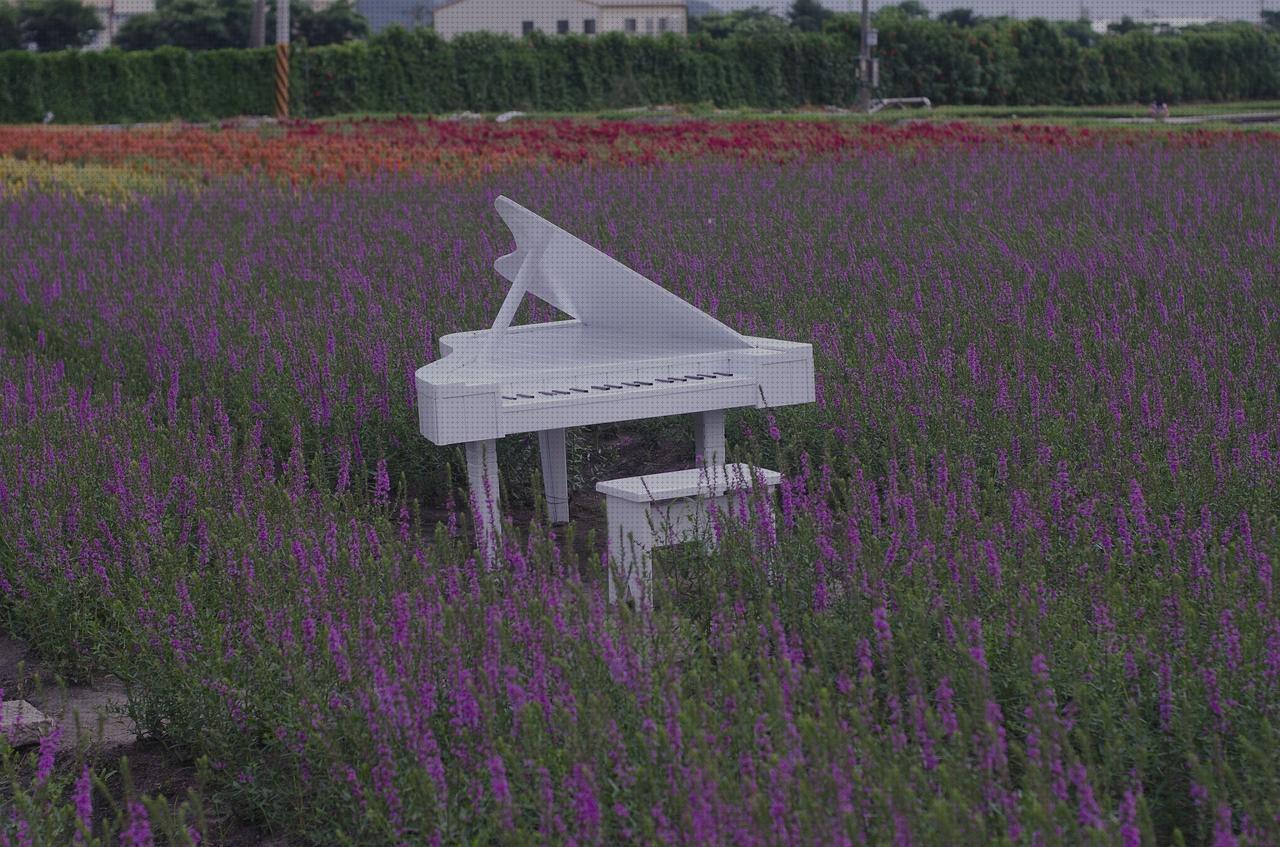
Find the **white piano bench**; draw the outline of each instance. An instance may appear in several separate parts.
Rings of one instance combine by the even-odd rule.
[[[657,548],[698,540],[708,548],[713,545],[708,506],[714,501],[718,513],[723,515],[733,510],[736,493],[763,484],[772,516],[773,490],[782,479],[779,472],[742,463],[732,463],[599,482],[595,489],[606,496],[609,553],[608,596],[610,604],[619,599],[614,573],[619,567],[626,576],[627,593],[639,604],[652,605],[652,551]]]

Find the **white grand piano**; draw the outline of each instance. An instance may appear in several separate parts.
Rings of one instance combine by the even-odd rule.
[[[683,414],[695,415],[695,459],[700,463],[725,463],[724,410],[737,407],[773,407],[814,401],[812,345],[740,334],[622,264],[502,195],[494,205],[515,238],[516,250],[496,260],[495,270],[512,283],[492,328],[442,336],[440,358],[415,372],[421,434],[437,445],[465,444],[470,486],[487,555],[501,532],[495,440],[512,433],[537,432],[549,515],[555,523],[569,520],[564,429],[569,427]],[[569,315],[569,319],[518,326],[509,325],[527,292]]]

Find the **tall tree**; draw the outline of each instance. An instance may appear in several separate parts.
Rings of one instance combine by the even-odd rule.
[[[296,13],[299,35],[313,46],[338,43],[367,37],[369,33],[369,26],[367,21],[348,0],[337,0],[318,12],[305,5],[291,6],[291,16]]]
[[[937,20],[963,28],[969,28],[977,26],[983,19],[979,16],[975,14],[971,8],[956,8],[939,14]]]
[[[1075,21],[1059,22],[1058,25],[1061,32],[1068,37],[1074,40],[1082,47],[1091,47],[1096,43],[1099,37],[1092,28],[1092,23],[1088,19],[1082,18]]]
[[[873,13],[872,17],[877,26],[890,26],[912,20],[928,20],[930,12],[917,0],[904,0],[896,4],[883,6]]]
[[[823,22],[833,15],[832,11],[822,6],[818,0],[795,0],[787,13],[792,27],[802,31],[814,32],[821,31]]]
[[[735,10],[729,13],[713,12],[702,16],[689,18],[689,34],[704,33],[714,38],[725,38],[733,35],[784,29],[787,25],[785,21],[768,9],[757,6],[752,6],[747,8]]]
[[[18,13],[15,7],[4,0],[0,0],[0,50],[14,50],[22,48],[22,36]]]
[[[22,0],[17,9],[22,42],[33,45],[42,52],[81,48],[91,43],[101,27],[101,22],[96,12],[78,0]]]
[[[233,18],[214,0],[159,0],[155,12],[136,16],[128,20],[121,28],[116,37],[116,45],[126,50],[153,49],[166,45],[194,49],[212,49],[242,46],[247,39],[247,31],[238,39]]]
[[[902,14],[905,18],[929,18],[930,13],[926,7],[918,0],[903,0],[895,6]]]
[[[1107,30],[1112,33],[1123,34],[1139,29],[1143,28],[1143,25],[1135,21],[1129,16],[1125,14],[1118,23],[1111,23],[1107,25]]]
[[[115,44],[126,50],[149,49],[169,45],[199,50],[243,46],[249,41],[253,23],[252,0],[159,0],[156,12],[131,18],[121,29]],[[369,32],[367,22],[347,0],[339,0],[318,13],[301,0],[290,0],[291,37],[299,37],[316,46],[365,37]],[[264,21],[265,42],[273,44],[275,28],[275,3],[271,2]]]

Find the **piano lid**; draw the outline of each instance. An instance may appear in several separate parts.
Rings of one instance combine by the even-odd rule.
[[[679,340],[681,348],[695,347],[710,350],[746,348],[752,346],[743,336],[640,274],[504,196],[497,197],[494,205],[516,240],[516,250],[495,260],[495,268],[499,274],[580,322],[594,333],[614,333],[642,337],[660,350],[665,339]]]

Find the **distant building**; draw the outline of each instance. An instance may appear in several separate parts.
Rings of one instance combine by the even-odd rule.
[[[1132,23],[1142,27],[1149,28],[1157,32],[1169,32],[1188,27],[1231,22],[1230,18],[1220,17],[1153,17],[1131,18]],[[1107,34],[1110,25],[1120,25],[1123,19],[1106,19],[1091,22],[1091,27],[1094,32],[1100,34]]]
[[[448,39],[465,32],[487,31],[520,37],[536,30],[548,34],[584,34],[588,36],[608,32],[621,32],[638,35],[657,35],[667,32],[683,34],[687,32],[687,3],[681,0],[552,0],[450,0],[435,7],[434,27],[442,37]]]

